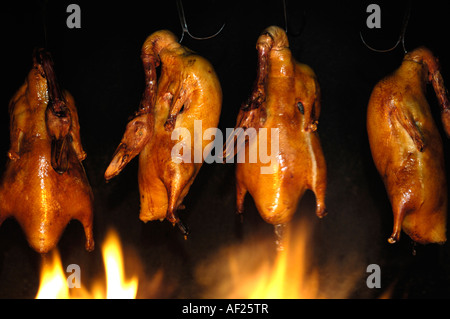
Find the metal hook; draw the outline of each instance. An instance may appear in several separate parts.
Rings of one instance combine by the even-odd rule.
[[[287,7],[286,0],[283,0],[283,10],[285,25],[285,30],[286,34],[288,34],[295,37],[299,36],[302,33],[304,25],[304,20],[303,18],[303,23],[302,27],[301,27],[299,32],[295,34],[289,33],[288,32],[288,24],[287,11]],[[304,16],[304,11],[303,14]]]
[[[285,25],[285,32],[288,33],[287,15],[287,13],[286,0],[283,0],[283,6]]]
[[[368,45],[365,41],[360,30],[360,37],[364,45],[368,48],[373,51],[382,53],[389,52],[393,50],[401,43],[402,43],[403,50],[406,55],[407,52],[404,41],[405,39],[405,35],[410,16],[411,8],[411,1],[409,1],[404,15],[403,18],[401,31],[398,39],[395,45],[391,48],[382,50],[376,49]]]
[[[48,20],[48,0],[43,0],[42,3],[42,23],[43,31],[44,43],[44,47],[47,48],[48,46],[48,32],[47,28]]]
[[[219,31],[214,34],[210,36],[202,37],[198,37],[194,36],[189,32],[183,7],[182,2],[181,0],[177,0],[176,2],[177,4],[177,8],[180,21],[182,28],[182,35],[179,41],[181,43],[184,37],[185,32],[186,33],[192,38],[196,40],[205,40],[210,39],[216,36],[222,31],[225,26],[225,22],[222,26],[219,30]]]

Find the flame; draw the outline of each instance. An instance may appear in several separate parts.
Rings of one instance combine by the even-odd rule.
[[[106,276],[106,292],[99,281],[95,282],[91,293],[85,287],[69,289],[68,283],[62,265],[59,253],[55,250],[50,257],[44,257],[39,289],[35,299],[61,299],[74,298],[115,299],[132,299],[136,298],[138,286],[138,278],[134,275],[130,280],[126,280],[125,275],[122,250],[119,238],[115,231],[110,230],[102,247],[102,252]]]
[[[307,260],[308,260],[305,241],[301,241],[293,244],[291,243],[286,245],[283,250],[277,252],[273,266],[267,263],[257,272],[257,276],[252,279],[248,284],[250,288],[248,294],[248,298],[253,299],[310,299],[319,297],[318,274],[314,269],[310,272],[307,271]]]
[[[134,276],[128,282],[124,276],[123,256],[119,239],[117,233],[110,231],[105,244],[103,245],[102,250],[107,280],[107,291],[106,295],[107,299],[132,299],[136,298],[138,283],[138,279]]]
[[[196,270],[196,277],[203,290],[202,298],[241,299],[307,299],[344,298],[348,296],[350,290],[354,285],[358,275],[348,272],[345,280],[340,274],[337,262],[332,264],[333,273],[330,279],[326,268],[322,269],[314,257],[314,247],[311,224],[302,221],[298,223],[292,223],[285,231],[282,243],[284,250],[276,251],[275,237],[265,232],[256,234],[235,245],[227,246],[210,258],[201,263]]]
[[[250,273],[233,273],[236,284],[228,298],[265,299],[302,299],[321,298],[319,291],[319,278],[318,273],[315,269],[309,270],[309,255],[307,249],[307,234],[305,229],[298,229],[300,235],[291,239],[291,231],[289,228],[284,236],[283,242],[283,249],[276,252],[274,260],[270,262],[270,258],[263,258],[263,261]]]
[[[300,223],[287,228],[282,243],[283,250],[276,252],[275,237],[257,234],[235,245],[228,245],[217,253],[199,263],[196,269],[196,280],[203,288],[200,293],[202,298],[243,299],[308,299],[331,298],[347,298],[357,282],[366,280],[360,276],[361,262],[348,252],[344,269],[334,258],[319,267],[313,261],[313,250],[314,246],[311,235],[311,227],[306,224]],[[78,298],[113,299],[136,298],[139,283],[141,295],[145,294],[147,298],[164,298],[173,293],[173,286],[164,280],[163,271],[158,271],[149,282],[141,270],[129,280],[125,275],[124,258],[119,238],[115,231],[109,231],[101,250],[105,269],[105,280],[95,280],[90,291],[83,286],[69,289],[65,273],[63,269],[60,257],[57,251],[43,259],[40,288],[35,298],[53,299],[58,298]],[[379,298],[389,298],[392,291],[388,291]],[[130,263],[128,250],[126,263]],[[352,267],[348,267],[347,261],[351,261]],[[136,259],[132,265],[136,266]]]
[[[66,279],[64,274],[60,257],[58,252],[54,251],[48,260],[48,257],[44,257],[43,264],[40,281],[40,286],[37,294],[35,299],[67,299],[69,296],[69,290]]]

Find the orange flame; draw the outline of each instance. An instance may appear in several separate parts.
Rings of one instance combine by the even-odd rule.
[[[124,276],[124,272],[123,257],[120,242],[118,236],[115,232],[109,232],[105,245],[103,245],[102,250],[107,280],[107,291],[106,295],[107,299],[134,299],[136,296],[138,284],[138,279],[134,276],[128,282]]]
[[[347,268],[343,277],[337,262],[331,262],[331,276],[326,276],[325,283],[319,279],[319,274],[327,274],[326,269],[318,268],[312,261],[312,248],[310,232],[311,228],[303,222],[287,228],[283,244],[284,250],[276,252],[273,236],[256,236],[234,246],[227,246],[217,254],[199,263],[196,275],[197,283],[204,287],[202,298],[263,299],[296,299],[341,298],[348,297],[350,290],[361,277],[360,272]],[[130,280],[126,278],[121,245],[117,233],[109,231],[102,249],[106,281],[95,281],[90,292],[83,287],[69,289],[58,252],[54,252],[43,264],[40,287],[36,297],[49,299],[58,298],[136,298],[139,280],[141,295],[145,289],[145,295],[159,298],[172,292],[173,287],[164,282],[162,272],[158,271],[150,282],[144,279],[146,274],[133,275]],[[390,297],[389,293],[381,298]],[[349,253],[348,259],[353,259]],[[354,263],[359,268],[355,258]]]
[[[63,270],[61,260],[58,252],[54,251],[50,257],[50,259],[43,259],[43,268],[41,273],[40,286],[37,294],[35,299],[65,299],[69,298],[69,290]]]
[[[233,298],[266,299],[303,299],[320,298],[319,289],[318,272],[308,269],[309,263],[309,258],[307,248],[307,234],[306,229],[298,229],[300,236],[291,237],[291,229],[286,230],[283,246],[283,250],[277,251],[274,259],[271,263],[269,256],[266,256],[258,266],[252,270],[252,274],[233,273],[236,286],[228,297]]]
[[[312,224],[303,220],[291,224],[286,230],[282,246],[284,250],[276,252],[275,238],[266,233],[253,236],[238,244],[226,247],[210,258],[201,263],[196,270],[196,277],[204,292],[202,297],[207,298],[240,299],[306,299],[345,298],[349,296],[350,291],[360,277],[358,273],[349,268],[344,279],[338,269],[339,265],[332,259],[330,264],[323,269],[319,268],[318,261],[314,258],[313,249]],[[331,264],[332,271],[331,277],[327,271]]]
[[[119,238],[116,232],[111,230],[108,234],[102,248],[102,252],[107,282],[106,285],[106,291],[99,282],[95,283],[91,293],[87,291],[85,287],[69,289],[68,283],[64,273],[60,257],[58,252],[54,251],[49,259],[44,257],[43,261],[43,265],[41,273],[40,286],[35,299],[60,299],[75,298],[116,299],[132,299],[136,298],[138,284],[138,280],[135,275],[129,280],[125,280],[122,249]]]
[[[249,284],[248,298],[253,299],[304,299],[319,298],[319,292],[318,273],[312,269],[311,273],[307,270],[308,258],[305,241],[291,243],[287,243],[283,250],[277,252],[273,265],[264,263],[257,272],[255,277],[247,283]]]

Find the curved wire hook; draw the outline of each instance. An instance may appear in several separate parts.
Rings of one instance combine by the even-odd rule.
[[[216,36],[222,31],[225,26],[225,22],[222,26],[215,34],[209,36],[203,37],[197,37],[193,35],[189,32],[183,7],[182,2],[181,0],[177,0],[176,3],[181,26],[182,28],[182,34],[179,43],[181,43],[184,37],[185,33],[189,35],[192,38],[196,40],[205,40],[210,39]]]
[[[294,34],[288,32],[288,22],[287,11],[287,7],[286,0],[283,0],[283,10],[285,26],[285,30],[286,34],[288,34],[294,37],[296,37],[300,36],[303,30],[304,24],[304,18],[303,20],[303,24],[298,33]],[[304,13],[303,11],[303,15],[304,17]]]
[[[391,48],[382,50],[373,48],[366,43],[360,30],[360,37],[364,45],[371,50],[376,52],[383,53],[389,52],[393,50],[401,43],[403,48],[404,53],[406,54],[407,52],[405,45],[405,35],[410,16],[411,8],[411,1],[409,1],[407,6],[406,11],[403,17],[402,26],[400,34],[398,39],[395,45]]]
[[[45,48],[48,48],[48,26],[47,28],[48,22],[48,0],[43,0],[42,3],[42,21],[41,19],[43,30],[44,43],[43,47]]]

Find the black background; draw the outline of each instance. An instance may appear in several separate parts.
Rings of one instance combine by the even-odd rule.
[[[90,279],[102,272],[100,247],[107,230],[112,227],[119,231],[128,260],[137,257],[142,261],[139,272],[151,278],[158,269],[163,269],[168,285],[154,293],[144,284],[138,293],[143,297],[192,298],[211,297],[198,282],[196,268],[225,247],[249,241],[271,240],[272,226],[263,222],[254,207],[251,197],[247,197],[244,224],[238,224],[235,219],[234,164],[205,164],[185,200],[186,208],[179,216],[190,226],[191,234],[187,241],[167,222],[152,222],[145,224],[138,219],[139,201],[137,178],[137,160],[132,161],[123,172],[109,183],[104,183],[103,174],[121,138],[129,116],[136,110],[144,87],[144,75],[140,59],[140,48],[147,36],[160,29],[168,29],[182,36],[175,1],[129,1],[123,2],[77,1],[81,8],[81,29],[69,29],[66,25],[68,1],[27,1],[2,4],[2,72],[0,122],[0,168],[4,168],[9,142],[8,100],[20,86],[31,67],[33,47],[44,46],[51,50],[60,84],[74,95],[80,120],[82,143],[89,157],[83,162],[95,196],[94,232],[97,249],[91,253],[84,252],[84,233],[78,221],[69,224],[58,245],[64,265],[80,264],[87,286]],[[393,284],[393,298],[450,298],[450,253],[449,244],[418,246],[414,257],[412,243],[405,234],[395,246],[387,243],[392,227],[392,213],[383,185],[372,162],[365,126],[366,107],[372,89],[376,82],[399,66],[404,52],[400,46],[388,53],[372,52],[361,43],[360,31],[371,45],[380,49],[392,47],[397,40],[407,2],[378,1],[382,11],[382,29],[371,30],[365,25],[367,1],[287,1],[288,31],[291,49],[297,60],[311,66],[317,74],[322,90],[322,109],[319,132],[328,168],[327,217],[319,221],[314,215],[314,196],[310,192],[304,196],[296,215],[307,218],[313,234],[309,247],[313,256],[311,260],[322,269],[324,285],[330,281],[344,281],[347,275],[358,273],[362,279],[355,282],[347,298],[377,298]],[[233,127],[240,104],[248,95],[255,77],[256,65],[256,40],[261,31],[269,25],[285,26],[282,1],[185,1],[184,6],[189,29],[196,36],[212,35],[226,22],[224,30],[214,39],[199,41],[185,35],[182,44],[204,56],[213,64],[221,82],[224,96],[219,128]],[[40,257],[28,245],[19,226],[12,218],[0,226],[0,298],[34,298],[39,282]],[[413,1],[405,42],[407,51],[424,44],[440,58],[444,80],[450,84],[450,59],[448,7],[441,1]],[[382,271],[382,289],[368,289],[365,282],[367,264],[379,264]],[[429,86],[429,101],[442,134],[438,107],[433,91]],[[450,140],[443,138],[447,167],[450,167]]]

